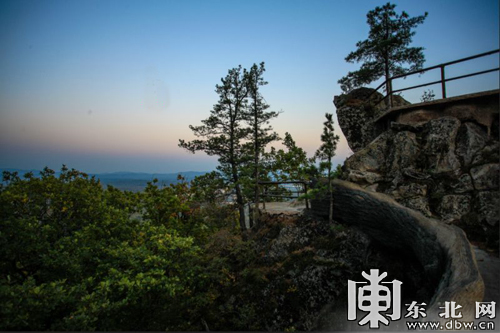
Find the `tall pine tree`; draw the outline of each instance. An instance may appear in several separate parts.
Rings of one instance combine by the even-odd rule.
[[[277,117],[280,113],[272,111],[265,111],[270,107],[263,98],[260,92],[260,87],[268,84],[263,77],[265,70],[264,61],[260,65],[254,64],[248,73],[248,93],[251,100],[246,111],[246,119],[251,131],[250,142],[250,150],[253,156],[252,166],[253,168],[253,173],[252,177],[254,181],[254,208],[253,212],[254,224],[258,219],[258,210],[260,198],[259,187],[258,183],[260,179],[261,162],[260,158],[263,153],[266,146],[271,142],[279,139],[278,135],[269,124],[270,120]]]
[[[426,11],[424,15],[414,17],[410,17],[405,11],[398,15],[394,10],[396,5],[389,3],[381,7],[377,7],[373,10],[369,11],[367,15],[367,22],[370,27],[368,39],[360,41],[356,44],[357,50],[350,53],[345,59],[348,63],[359,62],[364,62],[359,70],[349,73],[338,81],[343,91],[348,92],[353,89],[363,85],[368,84],[384,76],[386,80],[393,76],[403,74],[406,72],[416,70],[421,68],[425,60],[422,47],[409,47],[415,32],[413,29],[418,25],[423,23],[428,14]],[[390,92],[391,88],[387,82],[386,90]],[[410,64],[409,68],[402,67],[405,64]]]
[[[218,156],[219,165],[218,169],[221,173],[234,187],[236,194],[236,201],[240,213],[239,220],[240,227],[243,232],[246,228],[245,222],[244,205],[245,203],[242,191],[240,179],[240,167],[244,162],[244,141],[250,133],[249,128],[243,126],[245,119],[245,112],[248,106],[248,72],[240,66],[228,71],[228,75],[221,79],[221,84],[216,85],[216,91],[219,96],[219,101],[214,106],[208,118],[202,121],[203,125],[199,126],[195,126],[189,125],[195,136],[201,138],[188,142],[179,139],[179,146],[193,153],[197,151],[203,151],[210,156]]]
[[[326,120],[324,123],[324,128],[321,137],[322,144],[315,154],[315,157],[320,160],[320,170],[326,170],[327,174],[328,184],[328,190],[330,206],[329,207],[329,222],[331,223],[333,220],[333,200],[332,181],[333,177],[332,172],[332,160],[335,155],[337,144],[339,140],[339,136],[334,134],[334,128],[333,115],[328,113],[325,114]]]

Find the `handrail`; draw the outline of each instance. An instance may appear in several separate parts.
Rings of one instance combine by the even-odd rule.
[[[385,86],[388,88],[384,97],[374,105],[377,105],[387,98],[389,97],[389,108],[392,108],[392,97],[394,93],[436,84],[441,83],[442,99],[446,98],[446,82],[464,78],[488,73],[500,70],[500,67],[458,76],[450,78],[445,78],[445,67],[459,63],[490,55],[500,52],[500,48],[486,52],[448,62],[425,68],[401,74],[389,78],[382,83],[368,96],[367,101],[382,87]],[[430,70],[436,69],[441,68],[441,78],[440,80],[404,88],[392,90],[392,81],[399,78],[405,78],[411,75],[424,73]]]
[[[307,195],[308,187],[308,182],[303,180],[291,180],[289,181],[259,181],[258,184],[259,187],[264,186],[265,191],[260,195],[263,197],[289,198],[291,199],[296,198],[298,198],[298,196],[292,196],[282,195],[278,193],[272,193],[274,192],[268,193],[267,190],[267,186],[269,185],[292,184],[302,184],[304,187],[303,191],[298,190],[292,193],[296,193],[298,194],[302,192],[306,193]],[[305,198],[306,204],[306,209],[309,209],[309,202],[307,197]],[[264,204],[264,210],[265,208],[265,201]]]

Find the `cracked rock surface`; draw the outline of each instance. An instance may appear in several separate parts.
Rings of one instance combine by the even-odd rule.
[[[387,194],[403,205],[421,212],[426,216],[435,218],[460,227],[464,230],[471,241],[478,241],[490,248],[499,249],[499,175],[500,171],[498,123],[498,103],[484,106],[468,103],[446,106],[441,110],[426,110],[420,109],[408,112],[399,118],[402,122],[391,122],[387,129],[377,136],[374,121],[382,106],[372,107],[382,97],[376,93],[367,99],[373,89],[360,88],[346,95],[336,96],[334,102],[336,106],[339,124],[354,154],[345,161],[343,179],[350,181],[370,190]],[[395,106],[410,104],[398,96]],[[423,112],[432,112],[433,116],[428,118],[416,117]],[[492,122],[486,122],[491,118]]]

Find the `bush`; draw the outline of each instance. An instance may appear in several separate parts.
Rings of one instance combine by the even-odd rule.
[[[138,196],[111,188],[103,190],[98,180],[77,171],[64,168],[57,178],[52,170],[45,169],[39,178],[28,175],[22,179],[15,174],[6,173],[0,192],[0,296],[2,303],[0,310],[0,330],[157,330],[190,328],[179,314],[187,313],[191,294],[200,278],[200,251],[191,237],[184,237],[173,227],[179,220],[171,217],[185,211],[182,200],[168,190],[161,194],[151,187],[146,192],[144,202],[140,202]],[[130,218],[142,206],[146,209],[145,220]],[[159,216],[152,216],[153,205],[165,205]]]

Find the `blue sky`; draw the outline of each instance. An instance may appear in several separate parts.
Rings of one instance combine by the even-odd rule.
[[[262,91],[272,110],[284,111],[272,124],[283,137],[287,130],[311,156],[319,145],[324,113],[336,111],[331,100],[341,92],[336,81],[350,70],[356,70],[360,64],[345,64],[344,57],[355,48],[356,42],[367,37],[366,13],[384,1],[327,0],[279,1],[43,1],[1,1],[0,6],[0,167],[33,169],[47,166],[57,169],[63,164],[88,172],[134,171],[147,172],[207,171],[217,166],[216,158],[199,153],[191,155],[177,147],[178,139],[193,139],[188,126],[200,124],[218,99],[213,89],[229,68],[266,61],[266,77],[269,84]],[[405,10],[412,16],[430,12],[426,22],[418,28],[412,45],[425,47],[426,66],[432,65],[499,48],[499,1],[420,0],[416,1],[395,1],[398,11]],[[448,96],[482,90],[498,88],[498,72],[479,78],[449,83]],[[457,75],[472,69],[498,67],[498,55],[466,65],[450,68],[447,73]],[[351,154],[343,137],[338,149],[337,163]],[[418,78],[402,80],[394,86],[410,85],[416,80],[432,79],[436,72]],[[410,101],[417,102],[422,90],[405,95]],[[431,87],[439,95],[439,87]]]

